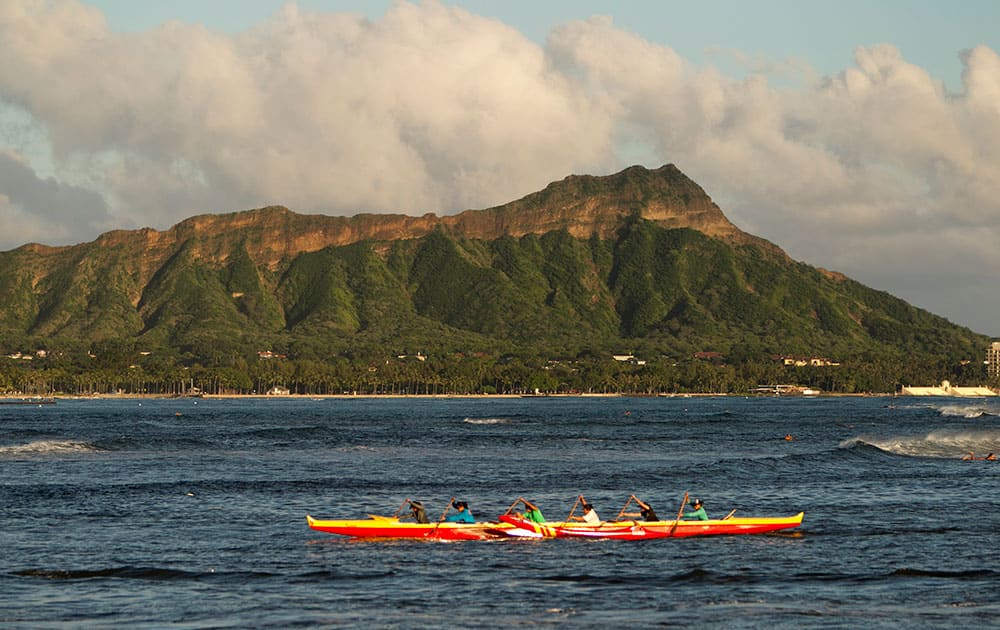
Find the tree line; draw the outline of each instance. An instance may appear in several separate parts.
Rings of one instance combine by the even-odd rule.
[[[982,362],[951,363],[943,359],[916,360],[912,357],[871,356],[830,366],[787,366],[771,357],[744,358],[738,361],[659,357],[641,363],[618,361],[610,357],[592,354],[555,360],[539,355],[489,355],[481,354],[416,357],[412,356],[350,357],[340,356],[327,360],[279,357],[265,358],[238,356],[226,361],[210,363],[173,356],[121,356],[88,354],[84,361],[53,353],[28,360],[0,357],[0,394],[32,396],[117,394],[163,396],[178,396],[196,394],[263,395],[277,388],[301,395],[363,395],[594,394],[649,395],[694,393],[751,394],[764,387],[788,383],[832,393],[892,393],[907,385],[935,385],[946,379],[954,385],[1000,385],[996,378],[988,379]]]

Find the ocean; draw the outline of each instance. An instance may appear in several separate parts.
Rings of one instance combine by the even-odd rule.
[[[224,628],[269,627],[631,626],[912,628],[997,625],[1000,614],[1000,462],[962,460],[966,453],[1000,452],[1000,401],[902,398],[557,398],[61,400],[52,405],[0,405],[0,626],[7,628],[116,627]],[[634,541],[574,539],[465,541],[357,540],[316,532],[306,526],[306,514],[326,519],[393,513],[407,497],[423,501],[430,516],[439,516],[452,496],[465,501],[480,520],[494,520],[521,495],[538,504],[548,519],[562,520],[582,493],[604,518],[612,518],[633,492],[667,518],[675,516],[685,492],[702,498],[710,517],[806,514],[801,528],[773,534]]]

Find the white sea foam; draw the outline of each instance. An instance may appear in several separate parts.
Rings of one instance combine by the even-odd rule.
[[[860,436],[840,443],[842,448],[849,448],[859,444],[866,444],[890,453],[907,456],[961,459],[965,454],[974,453],[980,456],[990,453],[1000,453],[1000,430],[953,431],[949,430],[937,430],[924,435],[895,436],[876,438],[868,436]]]
[[[42,440],[24,444],[16,445],[0,446],[0,457],[5,457],[31,455],[60,454],[94,452],[101,450],[90,443],[66,440]]]
[[[484,425],[505,424],[510,423],[510,419],[502,418],[473,418],[467,417],[462,421],[469,424]]]
[[[977,404],[955,405],[943,405],[938,407],[938,411],[944,416],[961,417],[972,419],[981,417],[985,415],[997,415],[998,411],[992,407],[979,403]]]

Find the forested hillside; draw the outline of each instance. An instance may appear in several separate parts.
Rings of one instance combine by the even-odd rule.
[[[838,391],[893,391],[900,383],[985,382],[982,359],[988,339],[855,281],[791,260],[775,245],[737,230],[697,185],[671,166],[651,171],[635,167],[608,177],[573,176],[506,206],[442,218],[363,215],[349,219],[296,214],[282,208],[195,217],[167,231],[110,232],[94,242],[63,249],[31,245],[0,254],[0,351],[0,390],[30,393],[112,391],[178,393],[192,391],[263,392],[279,385],[300,393],[375,392],[416,393],[750,391],[758,385],[791,382]],[[779,357],[818,361],[822,365],[787,367]]]

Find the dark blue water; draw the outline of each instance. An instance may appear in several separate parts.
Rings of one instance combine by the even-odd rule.
[[[43,406],[0,406],[0,627],[115,626],[195,627],[576,625],[581,626],[684,624],[733,627],[940,627],[995,625],[1000,617],[1000,462],[961,461],[963,453],[1000,451],[1000,402],[900,399],[546,398],[487,400],[193,400],[65,401]],[[550,519],[564,518],[581,492],[607,517],[614,516],[632,492],[654,505],[663,519],[675,515],[684,492],[703,498],[710,516],[788,515],[805,510],[803,527],[785,534],[641,541],[557,539],[470,542],[358,541],[308,530],[304,517],[351,518],[393,513],[405,498],[420,498],[436,516],[452,495],[466,500],[479,518],[494,518],[522,495],[536,502]]]

